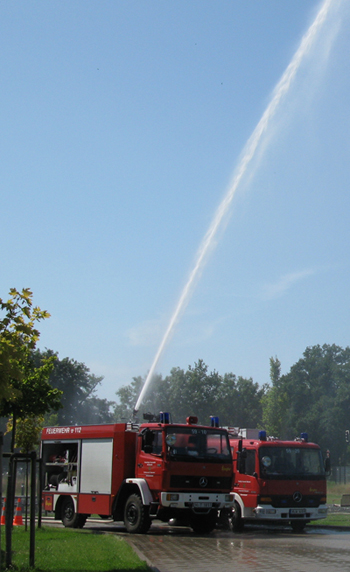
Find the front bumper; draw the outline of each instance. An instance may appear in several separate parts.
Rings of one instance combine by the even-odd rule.
[[[190,509],[195,512],[201,512],[214,509],[219,510],[225,508],[232,508],[234,504],[234,493],[209,493],[205,494],[198,492],[199,493],[167,492],[161,492],[160,505],[165,508],[184,509]]]
[[[308,520],[306,521],[322,519],[327,517],[327,505],[321,505],[317,508],[304,507],[298,508],[293,507],[293,508],[286,507],[280,508],[275,508],[271,505],[259,505],[252,510],[252,516],[259,520],[287,521],[298,520]]]

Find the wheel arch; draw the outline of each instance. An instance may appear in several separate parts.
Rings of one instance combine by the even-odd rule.
[[[60,495],[57,500],[55,504],[54,512],[55,516],[55,520],[61,520],[61,514],[63,502],[69,497],[72,499],[74,507],[75,512],[77,512],[77,500],[76,496],[73,496],[68,494],[66,495]]]
[[[138,479],[134,478],[125,480],[119,490],[114,502],[113,507],[113,516],[114,520],[123,520],[124,510],[127,499],[133,494],[138,494],[141,498],[142,502],[145,506],[149,506],[153,500],[152,495],[147,483],[144,479]]]
[[[245,506],[243,501],[241,497],[236,492],[234,495],[234,499],[237,504],[239,505],[241,512],[241,518],[244,518]]]

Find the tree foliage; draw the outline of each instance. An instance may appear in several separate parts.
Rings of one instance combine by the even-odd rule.
[[[105,399],[101,399],[96,396],[96,391],[103,378],[92,373],[86,365],[75,360],[67,357],[60,360],[57,353],[50,350],[43,352],[36,350],[34,354],[34,358],[37,363],[43,360],[54,360],[52,369],[49,376],[49,382],[52,389],[62,393],[62,408],[56,413],[54,425],[62,425],[95,424],[112,422],[113,418],[111,408],[115,403]]]
[[[35,447],[39,444],[41,432],[44,425],[44,416],[29,416],[18,420],[16,434],[15,447],[24,453],[28,453],[35,449]],[[11,417],[7,425],[7,431],[12,431],[13,427],[13,421]]]
[[[277,357],[274,358],[270,357],[270,377],[272,385],[266,390],[262,399],[263,419],[263,426],[271,436],[279,436],[283,425],[285,412],[288,404],[288,396],[283,385],[281,385],[281,364]]]
[[[60,405],[61,392],[52,388],[48,382],[48,378],[53,366],[54,359],[45,359],[35,365],[33,358],[33,353],[40,335],[39,330],[35,327],[38,321],[48,318],[49,314],[38,307],[33,307],[32,298],[32,292],[28,289],[24,289],[20,292],[11,288],[9,300],[5,302],[0,298],[0,308],[4,315],[0,321],[0,416],[11,417],[13,426],[11,451],[14,447],[17,419],[22,419],[28,416],[44,415],[48,411],[58,409]]]
[[[272,379],[272,384],[263,400],[264,410],[264,420],[268,431],[282,438],[295,437],[304,431],[308,432],[310,438],[321,445],[324,450],[330,450],[336,463],[344,461],[346,452],[345,435],[345,430],[350,428],[349,414],[350,402],[350,347],[344,348],[334,345],[317,345],[306,348],[301,359],[291,367],[290,371],[285,375]]]
[[[114,406],[114,419],[118,422],[125,422],[132,421],[134,417],[134,409],[139,395],[146,379],[139,376],[133,378],[130,384],[122,386],[116,393],[119,402]],[[146,412],[153,412],[159,408],[159,386],[163,381],[161,376],[156,375],[153,380],[152,385],[152,391],[145,395],[145,399],[138,413],[138,417],[142,419],[142,414]]]
[[[24,289],[20,292],[11,287],[9,300],[5,301],[0,297],[0,309],[2,313],[2,317],[0,321],[0,399],[11,399],[16,392],[13,386],[13,381],[21,381],[25,374],[25,368],[30,350],[34,349],[39,338],[40,334],[35,325],[35,323],[50,316],[47,311],[43,311],[38,307],[32,307],[32,292],[28,289]]]
[[[226,374],[222,377],[217,371],[209,372],[208,367],[203,360],[198,360],[193,367],[189,366],[186,371],[178,367],[171,370],[170,375],[163,378],[159,374],[155,377],[137,416],[141,419],[144,412],[150,412],[156,414],[161,411],[170,411],[173,421],[182,422],[190,415],[194,415],[198,417],[200,423],[209,425],[211,416],[219,416],[221,425],[240,426],[247,426],[246,422],[254,426],[261,424],[262,410],[260,401],[265,389],[261,388],[250,379],[238,378],[232,374]],[[119,402],[115,409],[115,417],[118,421],[131,419],[136,402],[142,388],[144,381],[141,377],[136,377],[130,385],[122,387],[116,392]]]

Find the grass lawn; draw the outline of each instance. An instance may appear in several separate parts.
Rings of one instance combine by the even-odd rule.
[[[311,521],[312,526],[333,526],[350,527],[350,513],[343,514],[345,513],[340,514],[334,513],[336,514],[330,514],[324,519],[315,521]]]
[[[330,505],[336,504],[340,505],[341,500],[341,496],[344,494],[350,494],[350,483],[345,485],[346,484],[336,484],[332,482],[327,482],[327,503]]]
[[[14,527],[13,532],[12,545],[13,553],[12,562],[14,570],[21,572],[28,570],[42,572],[150,572],[148,565],[138,557],[124,540],[116,535],[110,534],[97,534],[90,531],[44,527],[36,530],[35,549],[35,568],[29,568],[29,528],[26,532],[23,527]],[[2,528],[1,545],[2,553],[5,547],[5,527]]]
[[[329,506],[334,505],[341,505],[341,498],[343,494],[350,494],[350,484],[345,485],[345,484],[340,485],[332,482],[327,482],[327,503]],[[311,523],[313,525],[324,526],[322,525],[350,527],[350,513],[334,513],[330,512],[326,519],[315,521]]]

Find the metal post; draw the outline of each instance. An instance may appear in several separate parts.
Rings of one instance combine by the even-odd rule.
[[[12,564],[12,536],[13,514],[14,491],[13,488],[13,478],[14,462],[13,457],[11,454],[9,462],[8,479],[7,492],[6,513],[5,517],[6,529],[6,568],[10,568]]]
[[[38,488],[38,492],[37,496],[38,500],[38,528],[41,528],[42,520],[42,501],[43,479],[43,473],[42,468],[43,464],[42,462],[42,458],[37,459],[39,469]]]
[[[2,457],[3,451],[3,434],[4,433],[0,432],[0,507],[2,512],[3,503],[2,486],[2,481],[3,475],[2,477],[3,471],[3,455]],[[0,522],[0,571],[1,569],[1,520]]]
[[[35,504],[36,482],[36,452],[34,451],[30,454],[31,462],[31,498],[30,503],[31,501],[30,512],[30,567],[34,567],[35,553]]]
[[[27,457],[25,464],[25,484],[24,489],[25,489],[24,493],[25,501],[25,531],[27,531],[28,519],[28,464],[29,460]]]

